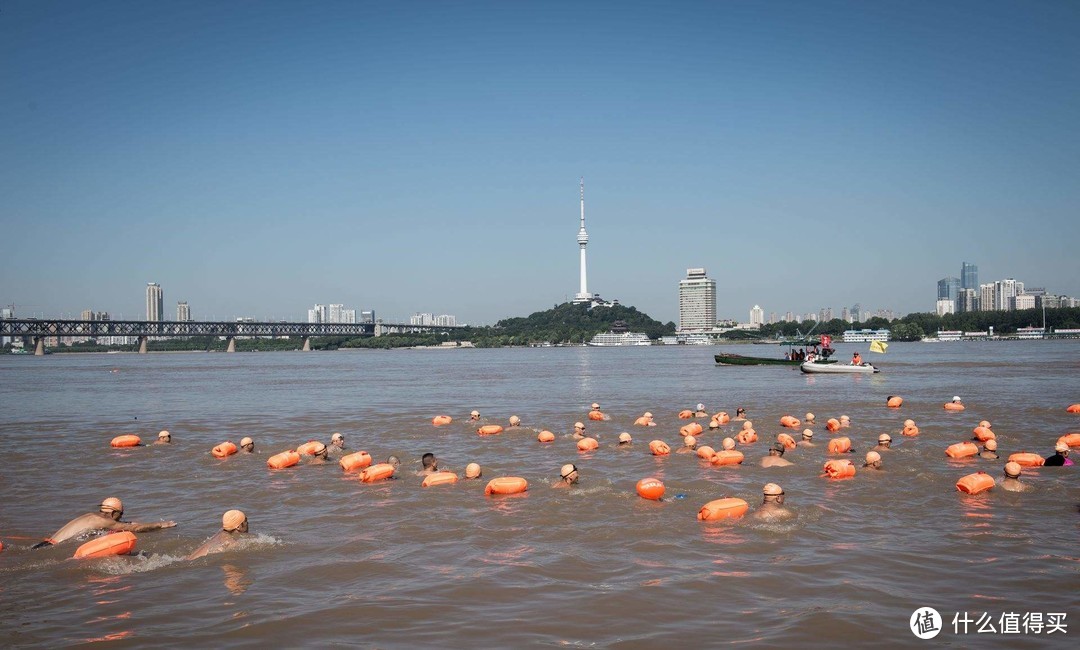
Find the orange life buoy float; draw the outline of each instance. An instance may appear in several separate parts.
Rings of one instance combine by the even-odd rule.
[[[395,471],[395,466],[388,463],[378,463],[370,466],[361,471],[359,478],[361,482],[369,483],[391,478]]]
[[[957,412],[966,410],[963,404],[956,403],[952,402],[948,402],[943,405],[943,409],[950,411],[955,411]]]
[[[111,447],[120,448],[129,447],[133,447],[141,445],[141,440],[139,436],[131,434],[127,434],[114,437],[110,443]]]
[[[799,428],[801,425],[801,420],[789,415],[785,415],[780,418],[780,425],[787,428]]]
[[[753,429],[746,429],[738,433],[737,438],[738,442],[742,444],[750,444],[758,441],[758,437],[756,433]]]
[[[980,471],[963,477],[957,481],[956,486],[958,491],[974,495],[990,489],[995,485],[995,480],[985,473]]]
[[[707,461],[711,460],[716,453],[714,449],[709,446],[703,445],[698,447],[695,451],[696,455],[700,458]]]
[[[452,424],[452,417],[447,415],[437,415],[432,419],[432,424],[437,427]]]
[[[984,442],[992,439],[996,439],[996,436],[993,431],[986,427],[980,426],[973,429],[974,439]]]
[[[451,484],[456,483],[458,479],[457,475],[452,472],[445,471],[441,471],[427,475],[423,480],[421,486],[424,487],[429,487],[438,485]]]
[[[1080,403],[1076,403],[1078,404],[1073,404],[1067,407],[1066,411],[1069,413],[1080,413]]]
[[[587,437],[582,439],[578,440],[577,447],[579,451],[590,451],[598,449],[598,441],[593,438]]]
[[[595,410],[588,413],[588,419],[592,421],[601,421],[605,420],[605,415],[600,411]]]
[[[912,437],[919,435],[919,428],[916,426],[906,426],[901,430],[902,435]]]
[[[678,413],[678,419],[693,419],[694,415],[694,412],[689,410],[683,410]]]
[[[1023,467],[1036,467],[1043,466],[1045,459],[1037,454],[1025,452],[1020,452],[1009,455],[1008,462],[1015,462]]]
[[[740,517],[746,513],[748,509],[748,504],[745,500],[738,498],[721,498],[707,503],[700,508],[697,518],[703,521],[713,521]]]
[[[76,559],[97,558],[118,555],[125,555],[134,550],[137,540],[135,535],[129,531],[121,531],[96,538],[79,546],[72,557]]]
[[[826,423],[826,429],[830,432],[837,432],[841,427],[840,421],[834,418],[829,418]]]
[[[300,455],[314,455],[316,450],[323,444],[318,441],[311,440],[298,446],[296,450]]]
[[[485,425],[478,428],[477,431],[478,435],[484,436],[491,435],[501,434],[504,430],[501,425]]]
[[[226,441],[214,447],[211,451],[212,455],[217,458],[224,458],[230,455],[237,453],[238,450],[236,445],[230,441]]]
[[[888,398],[887,403],[887,407],[892,408],[897,408],[901,407],[903,403],[903,399],[898,396],[893,396]]]
[[[727,412],[721,411],[713,416],[711,419],[719,425],[724,425],[730,423],[730,417]]]
[[[636,487],[636,491],[639,496],[645,499],[654,500],[660,500],[664,494],[666,489],[664,484],[659,480],[655,478],[646,478],[637,482]]]
[[[281,469],[290,467],[299,463],[300,459],[300,455],[295,451],[289,450],[270,457],[267,461],[268,467],[275,469]]]
[[[842,479],[855,477],[856,469],[850,460],[844,460],[829,460],[824,465],[824,471],[828,478],[833,479]]]
[[[680,428],[680,433],[683,437],[688,436],[696,436],[702,433],[703,427],[698,422],[693,422]]]
[[[649,443],[649,448],[653,455],[661,456],[670,454],[670,447],[664,441],[658,440],[654,440]]]
[[[485,488],[485,495],[497,494],[502,495],[522,493],[526,491],[528,486],[527,482],[524,478],[516,477],[498,477],[489,481]]]
[[[847,437],[839,437],[830,440],[828,446],[828,453],[847,453],[851,451],[851,440]]]
[[[359,469],[361,470],[368,467],[372,464],[373,460],[369,453],[365,451],[359,451],[346,455],[339,459],[339,466],[346,472]]]
[[[1064,435],[1059,438],[1057,442],[1063,443],[1070,447],[1080,447],[1080,433],[1074,433],[1076,432]]]
[[[736,450],[722,450],[714,455],[711,460],[712,464],[721,466],[740,465],[744,460],[744,455],[740,452]]]
[[[946,455],[952,458],[962,458],[976,455],[980,452],[978,446],[969,441],[954,444],[949,446],[945,451]]]

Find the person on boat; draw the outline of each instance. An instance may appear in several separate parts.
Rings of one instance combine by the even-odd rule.
[[[816,357],[815,353],[811,350],[806,356],[806,361],[807,363],[811,363],[815,362],[816,358]]]
[[[738,421],[745,420],[746,418],[746,410],[742,407],[738,407],[736,411],[736,416],[734,419]]]
[[[254,443],[252,438],[248,437],[243,437],[240,442],[240,450],[246,453],[254,453]]]
[[[856,366],[861,366],[863,362],[860,354],[856,351],[853,355],[852,362],[851,360],[851,365]]]
[[[783,505],[785,493],[779,485],[774,483],[769,483],[764,486],[763,491],[764,496],[762,505],[758,509],[753,512],[751,516],[759,520],[768,522],[788,520],[796,516],[792,510]]]
[[[560,480],[551,486],[554,488],[565,488],[577,483],[579,478],[579,474],[578,470],[574,464],[564,464],[560,471]]]
[[[788,361],[792,361],[792,355],[790,351],[789,351],[785,353],[785,360]]]
[[[1063,442],[1058,442],[1055,446],[1055,454],[1045,459],[1044,466],[1069,466],[1073,465],[1073,461],[1068,458],[1069,450],[1068,445]]]
[[[585,425],[581,422],[577,422],[574,424],[574,428],[573,439],[580,439],[587,437],[585,433]]]
[[[98,512],[84,514],[68,522],[51,536],[33,547],[35,549],[59,543],[91,531],[99,530],[118,531],[129,531],[139,533],[168,528],[176,526],[176,522],[168,521],[145,523],[120,521],[124,511],[122,501],[114,496],[106,499],[100,504]]]
[[[813,442],[813,437],[814,433],[811,429],[807,428],[802,432],[802,436],[801,440],[797,444],[797,446],[808,447],[813,447],[817,446]]]
[[[158,433],[157,439],[154,444],[171,444],[171,434],[168,430],[163,430]]]
[[[688,435],[683,438],[684,446],[679,448],[674,452],[678,454],[693,453],[697,448],[697,440],[693,435]]]
[[[203,557],[209,554],[223,552],[234,546],[245,537],[251,535],[248,531],[248,520],[245,514],[239,510],[229,510],[222,516],[222,530],[207,540],[184,559],[191,560]]]
[[[768,456],[762,458],[760,463],[761,467],[784,467],[793,465],[793,463],[787,460],[782,457],[785,451],[785,446],[781,443],[777,442],[769,448]]]
[[[473,410],[470,414],[468,421],[479,421],[480,419],[480,414],[477,410]]]
[[[883,433],[878,436],[878,442],[877,446],[872,449],[879,452],[891,449],[891,436],[887,433]]]
[[[979,454],[980,458],[991,460],[995,460],[999,459],[999,455],[997,453],[997,444],[995,439],[990,439],[985,441],[983,451]]]
[[[708,417],[708,413],[707,413],[703,404],[702,403],[698,403],[696,408],[695,417],[698,418]]]
[[[877,470],[880,470],[882,466],[882,459],[879,453],[875,451],[871,451],[866,454],[864,467]]]
[[[999,480],[1000,487],[1005,490],[1015,492],[1020,492],[1029,491],[1033,489],[1031,485],[1022,483],[1019,479],[1022,472],[1021,466],[1015,462],[1007,462],[1004,468],[1004,478]]]
[[[618,441],[618,446],[628,446],[632,443],[632,439],[631,435],[627,432],[623,432],[619,434]]]

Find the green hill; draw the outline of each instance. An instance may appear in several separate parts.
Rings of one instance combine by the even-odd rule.
[[[591,339],[595,334],[611,330],[616,321],[624,321],[627,331],[642,332],[654,339],[675,333],[675,325],[672,321],[665,324],[655,320],[631,306],[595,307],[591,309],[585,304],[563,303],[545,311],[536,312],[528,316],[505,319],[498,322],[491,328],[491,333],[500,339],[512,339],[514,344],[523,344],[547,342],[556,343],[579,343]]]

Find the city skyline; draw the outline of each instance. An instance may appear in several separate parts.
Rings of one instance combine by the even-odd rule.
[[[200,319],[264,318],[302,321],[313,296],[328,296],[403,321],[419,310],[480,324],[528,314],[574,298],[581,276],[577,179],[590,177],[589,288],[666,322],[680,317],[673,283],[691,266],[709,267],[717,283],[717,317],[744,320],[755,303],[768,312],[806,313],[857,302],[902,312],[933,312],[926,287],[956,273],[956,259],[978,259],[982,278],[1012,278],[1065,295],[1080,296],[1080,266],[1067,236],[1080,193],[1072,179],[1080,137],[1074,126],[1080,95],[1079,5],[970,3],[887,5],[860,3],[688,3],[676,11],[651,5],[485,4],[348,5],[59,3],[47,1],[6,5],[0,27],[0,78],[9,101],[0,103],[0,151],[5,151],[0,224],[20,241],[0,258],[0,302],[22,315],[76,315],[89,307],[132,319],[146,314],[134,278],[153,278],[172,295],[187,298]]]

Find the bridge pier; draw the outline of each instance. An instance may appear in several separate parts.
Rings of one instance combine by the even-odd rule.
[[[44,356],[45,352],[44,343],[45,337],[39,336],[35,338],[35,349],[34,356]]]
[[[302,351],[311,351],[310,337],[306,335],[303,339],[303,344]]]
[[[232,353],[236,352],[235,337],[229,336],[227,339],[227,346],[226,353]]]
[[[139,354],[147,354],[148,350],[148,337],[144,335],[138,337],[139,348],[138,351]]]

